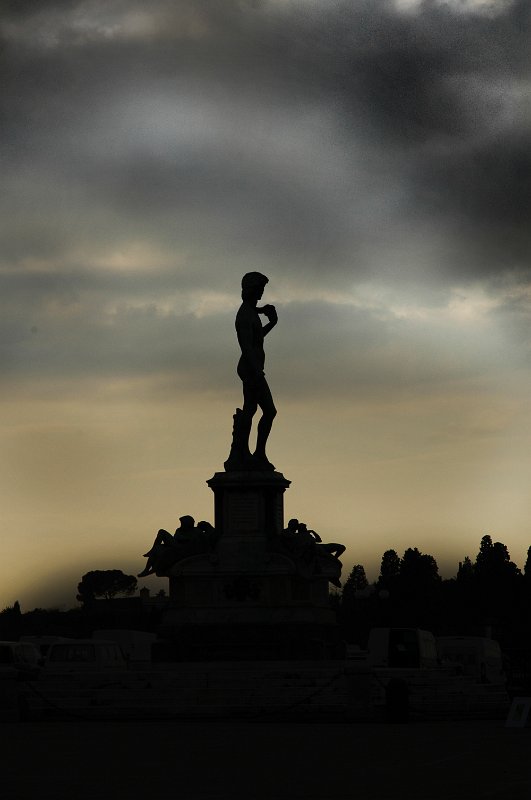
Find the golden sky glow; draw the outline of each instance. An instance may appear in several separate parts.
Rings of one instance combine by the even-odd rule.
[[[234,322],[243,272],[258,270],[268,275],[267,300],[276,304],[280,322],[266,342],[266,371],[279,412],[270,440],[269,457],[293,484],[286,494],[286,518],[298,516],[328,540],[346,543],[345,572],[359,562],[375,578],[383,550],[416,547],[435,556],[444,575],[451,577],[466,554],[474,558],[484,533],[504,542],[521,568],[531,541],[529,483],[531,452],[529,221],[530,132],[529,7],[521,2],[451,4],[370,2],[168,2],[75,2],[65,9],[59,0],[41,5],[12,4],[2,21],[6,89],[0,101],[6,121],[0,237],[1,491],[4,551],[0,571],[0,606],[71,605],[82,573],[95,568],[140,572],[147,547],[159,526],[172,530],[183,513],[213,521],[213,497],[205,483],[227,458],[234,410],[241,400]]]

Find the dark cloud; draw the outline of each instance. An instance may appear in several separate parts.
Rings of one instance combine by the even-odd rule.
[[[151,282],[143,273],[138,276],[89,271],[69,274],[53,273],[22,273],[0,274],[0,287],[3,291],[0,358],[5,376],[32,376],[36,378],[80,378],[166,374],[173,374],[186,383],[200,373],[200,384],[204,384],[207,376],[220,373],[226,339],[232,338],[232,324],[220,324],[218,314],[201,318],[189,311],[179,314],[162,311],[153,298],[160,302],[171,293],[186,290],[186,279],[179,284],[171,273],[157,276]]]
[[[1,295],[10,299],[2,304],[0,360],[4,377],[16,385],[21,379],[56,383],[62,393],[61,380],[106,382],[118,379],[143,379],[147,393],[171,397],[177,392],[209,392],[238,399],[241,387],[235,371],[239,353],[234,328],[234,308],[200,315],[187,309],[194,286],[193,277],[186,274],[180,284],[171,271],[151,278],[142,272],[138,275],[89,270],[66,274],[16,273],[0,276]],[[370,309],[339,303],[308,300],[278,303],[279,327],[266,339],[267,372],[277,397],[314,398],[333,395],[335,400],[375,401],[379,397],[417,396],[446,391],[446,387],[469,381],[492,369],[501,357],[496,337],[437,316],[437,305],[432,306],[430,324],[388,312],[384,305]],[[238,303],[238,287],[232,286],[234,306]],[[506,366],[512,360],[502,354]],[[275,275],[270,286],[275,289]]]
[[[450,155],[438,162],[434,158],[425,166],[425,170],[417,185],[413,201],[421,210],[422,217],[439,215],[451,223],[451,234],[457,241],[453,263],[449,265],[449,270],[466,277],[473,276],[493,277],[508,271],[516,276],[529,273],[531,249],[531,230],[528,222],[531,217],[531,130],[504,137],[502,147],[498,140],[480,143],[464,157]]]
[[[530,129],[524,105],[529,94],[529,40],[531,9],[525,0],[501,5],[496,13],[468,12],[427,0],[416,10],[404,14],[382,0],[337,3],[155,2],[148,7],[132,1],[95,5],[91,3],[7,4],[4,13],[4,92],[0,101],[5,124],[4,153],[10,192],[3,201],[27,222],[26,228],[4,225],[4,251],[14,265],[18,254],[63,259],[75,243],[91,249],[91,241],[120,243],[135,231],[139,236],[193,252],[196,265],[214,255],[235,265],[252,257],[294,276],[304,270],[317,282],[346,284],[398,262],[397,280],[408,280],[408,253],[435,230],[444,231],[430,251],[426,272],[439,271],[441,280],[488,278],[501,271],[526,271],[529,263],[529,173]],[[411,268],[414,281],[423,267],[426,247]]]
[[[2,7],[2,11],[3,19],[17,19],[30,17],[43,10],[43,3],[39,0],[3,0]],[[73,5],[71,0],[47,0],[46,7],[47,13],[51,10],[55,11],[67,9]]]

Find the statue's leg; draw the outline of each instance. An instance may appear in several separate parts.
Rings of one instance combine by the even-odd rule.
[[[249,439],[252,425],[252,421],[258,407],[257,400],[257,395],[255,386],[246,380],[243,384],[243,396],[244,400],[242,412],[241,438],[242,454],[245,457],[250,455],[249,446]]]
[[[347,547],[341,544],[334,543],[334,547],[333,554],[337,559],[345,552],[346,548]]]
[[[146,555],[148,558],[145,568],[137,577],[144,577],[153,574],[158,571],[158,567],[161,559],[165,556],[166,552],[172,549],[174,539],[167,531],[161,530],[156,538],[162,540],[161,543],[154,545],[152,549]]]
[[[164,529],[160,529],[157,536],[156,544],[173,545],[174,540],[172,535]]]
[[[337,559],[346,551],[346,546],[338,543],[326,543],[318,545],[321,549],[321,551],[332,557]]]
[[[259,387],[258,404],[262,411],[262,416],[257,427],[257,441],[256,445],[255,456],[266,461],[266,445],[272,427],[273,421],[277,413],[269,387],[264,377]]]
[[[144,554],[144,557],[149,557],[151,554],[156,552],[156,548],[161,544],[171,545],[173,542],[173,538],[171,534],[164,529],[160,529],[158,532],[151,550]]]

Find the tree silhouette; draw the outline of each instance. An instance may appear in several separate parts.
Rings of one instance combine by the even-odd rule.
[[[444,605],[444,618],[442,622],[442,629],[445,634],[465,634],[475,631],[479,625],[478,596],[478,580],[476,576],[474,564],[469,556],[465,556],[464,560],[459,562],[456,578],[444,581],[442,587],[442,597]]]
[[[399,574],[402,583],[406,582],[413,585],[428,585],[440,581],[437,562],[433,556],[426,554],[422,554],[416,547],[406,549],[400,563],[400,570]]]
[[[338,620],[342,627],[345,638],[349,641],[355,641],[366,637],[368,632],[367,627],[367,611],[360,608],[361,598],[357,594],[369,587],[364,567],[360,564],[356,564],[352,569],[347,579],[344,584],[340,602],[338,609]]]
[[[521,581],[520,604],[522,611],[521,615],[524,629],[527,632],[531,626],[531,547],[529,547],[527,551],[527,555],[523,570],[523,573]],[[529,637],[526,634],[526,639]]]
[[[439,608],[439,599],[441,579],[438,573],[438,566],[434,557],[428,554],[423,554],[416,547],[406,549],[400,563],[400,568],[398,590],[398,600],[404,624],[417,627],[428,627],[432,619],[438,622]]]
[[[15,601],[14,605],[4,608],[0,613],[0,635],[6,639],[18,639],[21,627],[21,610],[19,601]]]
[[[527,555],[526,560],[523,571],[524,576],[526,580],[531,581],[531,547],[529,547],[527,551]]]
[[[85,604],[91,602],[97,597],[103,597],[109,600],[119,594],[131,595],[136,591],[137,585],[137,579],[132,575],[126,575],[120,570],[95,570],[89,572],[82,576],[82,580],[78,585],[78,589],[77,600]]]
[[[493,547],[491,535],[484,535],[481,540],[480,547],[475,563],[476,574],[479,575],[487,569],[491,559],[492,549]]]
[[[511,561],[507,546],[501,542],[492,543],[491,537],[487,535],[482,538],[480,548],[475,565],[475,574],[478,580],[480,593],[485,597],[496,592],[508,593],[516,584],[521,573],[516,564]]]
[[[400,559],[396,551],[391,549],[384,552],[381,562],[380,574],[378,580],[378,584],[380,587],[391,591],[395,587],[400,574],[400,568],[401,564]]]
[[[355,564],[347,580],[345,583],[344,590],[351,590],[356,591],[365,589],[368,585],[368,581],[366,575],[364,567],[360,564]]]
[[[469,556],[466,556],[463,561],[464,562],[459,562],[457,574],[456,581],[460,583],[469,585],[474,580],[475,574],[475,570],[471,560]]]
[[[480,550],[476,559],[475,571],[477,576],[482,580],[494,582],[511,580],[521,573],[518,567],[511,561],[509,552],[506,545],[500,542],[492,543],[491,537],[487,535],[481,539]]]

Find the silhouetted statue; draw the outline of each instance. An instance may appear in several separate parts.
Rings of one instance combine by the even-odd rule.
[[[344,545],[337,543],[323,543],[322,544],[320,540],[317,546],[319,555],[323,554],[326,556],[331,556],[337,559],[345,552],[346,548]]]
[[[321,543],[322,541],[321,537],[312,529],[308,529],[306,524],[301,522],[298,527],[298,535],[303,538],[309,543],[311,542],[315,546],[316,543]]]
[[[341,585],[339,579],[341,571],[341,563],[338,557],[346,550],[345,546],[337,543],[323,543],[321,537],[314,530],[308,529],[306,524],[294,518],[289,520],[288,524],[273,547],[293,559],[301,576],[308,578],[321,571],[321,565],[327,564],[329,573],[332,566],[333,574],[327,577],[336,587]]]
[[[293,518],[289,520],[286,528],[283,531],[281,536],[286,537],[287,544],[297,532],[299,525],[299,519]]]
[[[277,323],[277,313],[273,305],[256,306],[263,294],[268,278],[257,272],[249,272],[242,279],[242,304],[238,310],[235,323],[238,341],[241,349],[241,356],[238,363],[237,372],[243,383],[243,409],[237,409],[234,418],[233,439],[230,454],[224,466],[227,471],[244,470],[274,470],[274,466],[268,461],[266,454],[266,444],[276,413],[276,408],[264,372],[265,356],[263,344],[264,338]],[[262,412],[257,428],[256,448],[252,456],[249,447],[249,440],[253,418],[259,406]],[[264,315],[268,321],[266,325],[262,325],[259,315]]]
[[[199,522],[196,528],[193,517],[186,515],[180,518],[181,525],[176,530],[173,536],[167,531],[163,529],[159,530],[152,547],[144,556],[149,559],[144,570],[137,577],[145,577],[153,574],[164,575],[179,561],[189,556],[210,551],[216,546],[218,534],[212,525],[205,521]]]

